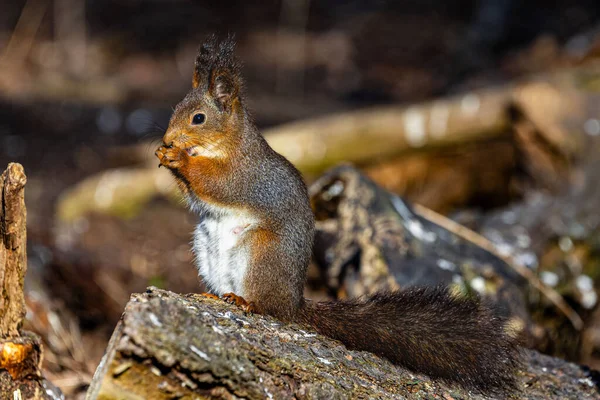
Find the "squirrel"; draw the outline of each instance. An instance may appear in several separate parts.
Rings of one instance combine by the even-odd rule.
[[[482,392],[504,392],[515,388],[515,372],[519,364],[519,352],[515,339],[508,334],[503,320],[499,318],[477,298],[460,298],[444,287],[414,288],[352,300],[317,302],[304,299],[303,291],[313,243],[314,219],[306,186],[299,171],[286,159],[271,148],[255,126],[246,105],[240,63],[234,55],[235,40],[230,36],[221,42],[214,35],[199,49],[192,78],[192,89],[175,108],[160,146],[156,151],[160,164],[171,171],[191,210],[201,216],[194,233],[193,248],[199,272],[209,291],[208,296],[227,300],[247,311],[270,315],[285,322],[294,322],[310,326],[323,335],[339,340],[349,348],[371,352],[414,371]]]

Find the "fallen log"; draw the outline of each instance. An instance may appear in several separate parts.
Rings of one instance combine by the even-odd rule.
[[[461,95],[408,106],[395,105],[355,111],[285,124],[263,131],[265,138],[274,149],[287,158],[306,176],[315,176],[339,162],[351,162],[369,168],[369,175],[394,190],[412,184],[404,180],[413,180],[422,186],[423,175],[403,177],[401,185],[389,178],[390,174],[397,177],[399,167],[394,165],[394,160],[415,152],[429,152],[506,137],[514,124],[510,113],[515,109],[527,116],[527,127],[538,130],[535,138],[553,149],[559,148],[569,154],[560,155],[558,165],[562,165],[563,158],[573,159],[586,148],[575,135],[581,136],[586,116],[584,110],[591,109],[594,103],[588,87],[580,81],[594,81],[600,73],[599,64],[591,64],[585,67],[535,77],[526,81],[495,88],[472,91]],[[151,150],[155,145],[143,143],[115,150],[111,156],[139,165],[106,171],[90,177],[65,191],[57,203],[57,215],[60,221],[72,221],[88,212],[97,212],[115,215],[129,215],[154,196],[175,191],[177,187],[156,170],[156,163]],[[528,144],[523,168],[537,178],[549,169],[556,168],[557,162],[549,162],[543,158],[546,154],[526,140],[528,130],[521,126],[519,137]],[[490,180],[489,175],[485,175],[475,184],[479,186]],[[556,125],[569,117],[569,129]],[[452,176],[441,181],[453,182],[457,179]],[[113,197],[102,195],[107,187]],[[376,171],[382,164],[391,168]],[[499,173],[491,167],[490,174]]]
[[[487,397],[411,372],[369,353],[349,350],[338,342],[293,325],[286,325],[270,317],[245,314],[237,308],[219,300],[207,299],[197,295],[181,295],[150,287],[145,293],[133,295],[120,322],[114,332],[105,356],[97,370],[88,394],[88,399],[188,399],[200,397],[229,399],[236,398],[295,398],[302,399],[325,398],[458,398],[483,399]],[[531,351],[525,351],[525,368],[518,373],[518,397],[532,399],[562,399],[567,398],[600,399],[600,393],[595,383],[597,372]]]

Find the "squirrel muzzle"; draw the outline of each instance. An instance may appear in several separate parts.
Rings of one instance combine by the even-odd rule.
[[[162,141],[163,141],[163,145],[168,148],[174,147],[178,147],[179,143],[178,144],[178,140],[181,136],[180,132],[174,129],[167,129],[167,130],[164,135]]]

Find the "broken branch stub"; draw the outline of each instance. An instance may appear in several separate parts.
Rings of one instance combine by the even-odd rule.
[[[15,163],[10,163],[5,171],[0,176],[0,233],[2,240],[0,247],[0,284],[2,288],[0,295],[0,337],[12,337],[19,336],[19,330],[26,312],[23,291],[24,279],[27,264],[26,253],[26,210],[24,200],[24,189],[26,178],[22,165]]]

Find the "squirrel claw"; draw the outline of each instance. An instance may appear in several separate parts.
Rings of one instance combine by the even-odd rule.
[[[161,165],[171,169],[176,169],[181,167],[183,163],[181,158],[182,154],[180,149],[174,147],[170,147],[160,146],[155,152],[155,156],[159,159],[160,163],[159,168]]]
[[[211,293],[205,292],[204,293],[200,293],[200,296],[210,299],[217,300],[221,299],[216,295]]]
[[[231,304],[238,306],[243,312],[248,313],[258,313],[257,307],[254,302],[247,302],[244,298],[233,293],[227,293],[222,296],[222,299]]]
[[[244,298],[233,293],[227,293],[222,296],[222,299],[231,304],[233,304],[237,306],[242,308],[248,305],[248,303]]]
[[[250,302],[243,305],[239,307],[246,313],[253,314],[258,313],[258,311],[254,302]]]

